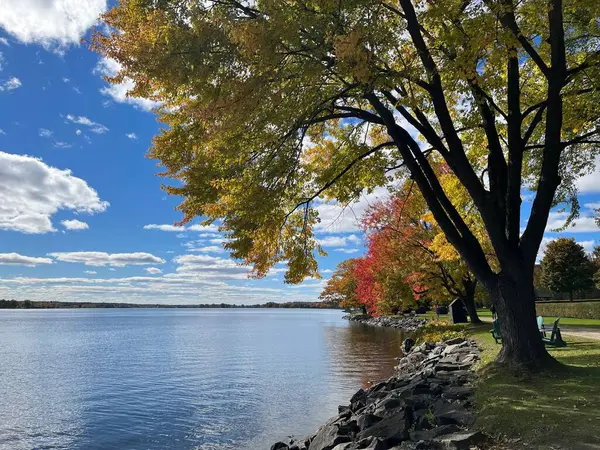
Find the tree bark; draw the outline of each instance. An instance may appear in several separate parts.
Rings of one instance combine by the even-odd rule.
[[[497,312],[503,343],[502,348],[497,358],[497,362],[509,364],[516,368],[531,371],[538,371],[558,365],[557,361],[549,355],[542,341],[536,322],[535,299],[533,284],[533,279],[523,275],[510,275],[502,271],[487,287]]]
[[[477,310],[474,299],[474,295],[470,295],[462,298],[461,299],[467,310],[470,320],[472,324],[481,324],[482,322],[478,315]]]

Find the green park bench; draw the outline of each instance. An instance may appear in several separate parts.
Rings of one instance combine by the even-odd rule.
[[[497,319],[493,321],[493,326],[490,332],[492,335],[494,339],[496,344],[498,344],[502,342],[502,338],[501,334],[500,329],[499,319]]]
[[[560,318],[556,319],[553,325],[551,333],[549,339],[545,333],[550,329],[545,328],[543,324],[543,319],[544,318],[538,317],[538,328],[540,332],[544,344],[557,347],[564,347],[568,345],[563,339],[560,331],[559,324]],[[502,343],[502,335],[501,335],[499,319],[497,319],[493,322],[493,326],[490,332],[495,340],[496,344]]]
[[[542,340],[546,346],[547,345],[559,347],[564,347],[568,345],[562,338],[559,326],[560,316],[554,322],[550,336],[550,338],[546,337],[546,333],[547,329],[543,326],[543,319],[542,322],[542,326],[540,330],[542,334]]]

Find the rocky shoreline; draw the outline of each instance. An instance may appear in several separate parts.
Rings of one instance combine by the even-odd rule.
[[[427,319],[421,318],[415,316],[397,317],[383,316],[377,317],[373,317],[366,315],[348,315],[343,317],[351,321],[365,324],[375,326],[387,327],[391,328],[402,329],[407,332],[414,332],[420,327],[427,323]]]
[[[471,411],[473,391],[472,383],[474,378],[473,366],[478,359],[480,351],[473,340],[457,338],[441,343],[425,343],[411,349],[399,362],[396,375],[365,390],[361,389],[350,399],[350,405],[339,406],[339,414],[331,419],[312,436],[274,443],[270,450],[359,450],[467,449],[474,448],[486,439],[480,432],[469,431],[468,427],[474,423],[475,417]]]

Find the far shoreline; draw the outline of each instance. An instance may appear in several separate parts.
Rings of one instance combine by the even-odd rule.
[[[146,304],[124,303],[96,302],[83,302],[37,301],[23,300],[25,301],[9,300],[0,300],[0,310],[57,309],[126,309],[130,308],[139,309],[245,309],[317,309],[344,310],[338,305],[326,302],[283,302],[281,303],[269,302],[262,304],[245,305],[227,304],[223,303],[213,304],[175,305],[163,304]]]

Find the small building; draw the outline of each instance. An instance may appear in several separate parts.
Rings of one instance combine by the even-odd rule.
[[[468,323],[467,317],[467,313],[464,306],[463,302],[459,299],[455,299],[449,306],[449,312],[452,323]]]

